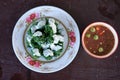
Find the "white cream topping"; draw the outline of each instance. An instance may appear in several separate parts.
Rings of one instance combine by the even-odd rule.
[[[48,44],[44,43],[46,44],[41,44],[42,48],[45,49],[49,48],[50,44]]]
[[[39,29],[43,27],[46,23],[46,21],[47,20],[43,19],[41,20],[40,20],[36,26],[37,29]]]
[[[53,18],[49,18],[49,23],[55,23],[55,20]]]
[[[34,26],[31,27],[31,32],[33,33],[38,29]]]
[[[54,41],[55,44],[59,42],[59,41],[64,42],[64,37],[60,35],[53,35]]]
[[[33,48],[33,55],[36,56],[34,55],[38,56],[41,56],[40,52],[39,54],[39,49],[35,48],[34,50]]]
[[[34,33],[33,36],[42,36],[42,32],[40,31],[38,31]]]
[[[46,57],[50,56],[54,56],[53,51],[49,50],[51,49],[47,49],[43,51],[43,55]]]
[[[49,22],[51,28],[52,28],[54,34],[55,32],[56,34],[57,30],[55,23],[55,20],[51,18],[50,17]]]
[[[40,20],[36,26],[32,26],[31,29],[32,34],[33,33],[38,29],[42,28],[46,23],[46,21],[47,20],[44,19]]]
[[[31,36],[27,36],[27,40],[30,46],[32,47],[31,42],[32,37]]]
[[[57,51],[61,49],[62,49],[62,47],[58,45],[51,44],[50,47],[51,49]]]

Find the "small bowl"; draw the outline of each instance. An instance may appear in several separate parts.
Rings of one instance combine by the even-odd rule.
[[[84,49],[87,53],[93,57],[98,58],[102,59],[100,58],[106,58],[113,54],[116,50],[118,46],[118,36],[114,28],[110,25],[106,23],[102,22],[95,22],[87,26],[83,32],[82,37],[82,44]],[[106,54],[104,55],[98,55],[93,53],[88,50],[85,44],[84,40],[86,32],[92,27],[94,26],[103,26],[110,30],[112,32],[114,39],[114,43],[113,48],[110,50],[111,51]],[[94,44],[94,43],[93,42],[93,44]]]

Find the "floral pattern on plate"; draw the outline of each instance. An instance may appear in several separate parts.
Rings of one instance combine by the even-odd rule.
[[[40,18],[40,14],[38,13],[34,13],[30,14],[26,19],[26,22],[29,23],[30,23],[35,19],[36,19]]]

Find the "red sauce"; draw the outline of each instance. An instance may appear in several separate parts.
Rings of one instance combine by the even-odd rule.
[[[103,26],[99,25],[98,26],[94,26],[89,28],[85,34],[84,41],[86,48],[92,53],[96,55],[103,56],[101,55],[105,55],[111,51],[114,45],[115,39],[114,41],[114,37],[111,31],[107,28]]]

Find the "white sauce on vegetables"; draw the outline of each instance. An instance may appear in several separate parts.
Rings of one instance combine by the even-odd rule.
[[[32,26],[31,29],[32,34],[33,33],[38,29],[42,28],[46,23],[46,20],[44,19],[42,20],[40,20],[36,26]]]
[[[61,49],[62,49],[62,47],[58,45],[51,44],[50,47],[51,49],[57,51]]]
[[[34,26],[31,27],[31,32],[33,33],[38,29]]]
[[[33,48],[33,52],[34,54],[32,55],[37,56],[41,56],[40,52],[39,54],[39,49],[35,48],[34,50]]]
[[[46,21],[47,20],[43,19],[41,20],[40,20],[36,26],[37,29],[39,29],[43,27],[46,23]]]
[[[50,17],[49,22],[51,28],[52,28],[54,34],[55,32],[56,34],[57,30],[55,23],[55,20],[51,18]]]
[[[43,55],[46,57],[50,56],[54,56],[53,51],[49,49],[47,49],[43,51]]]
[[[42,36],[42,32],[40,31],[38,31],[34,33],[33,36]]]
[[[64,42],[64,37],[60,35],[53,35],[54,41],[55,44],[59,42],[59,41]]]
[[[31,42],[32,37],[31,36],[27,36],[27,40],[30,46],[32,47]]]
[[[42,48],[45,49],[49,48],[50,44],[41,44]]]

